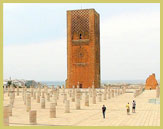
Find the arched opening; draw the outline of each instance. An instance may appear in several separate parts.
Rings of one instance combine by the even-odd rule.
[[[80,32],[80,36],[79,39],[82,39],[82,34]]]
[[[81,85],[80,83],[79,88],[82,88],[82,84]]]

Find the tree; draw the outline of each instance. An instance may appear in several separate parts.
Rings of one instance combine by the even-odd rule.
[[[12,83],[12,81],[8,81],[7,84],[7,86],[10,86]]]

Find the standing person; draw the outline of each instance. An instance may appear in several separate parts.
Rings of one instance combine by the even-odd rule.
[[[106,109],[105,105],[103,105],[102,109],[103,115],[104,120],[105,118],[105,113]]]
[[[133,100],[132,107],[132,112],[135,113],[136,104],[135,100]]]
[[[127,115],[129,115],[130,111],[130,107],[129,102],[126,106],[127,110]]]

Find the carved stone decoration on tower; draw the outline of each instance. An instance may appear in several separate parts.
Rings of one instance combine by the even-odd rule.
[[[71,10],[67,11],[67,73],[66,88],[72,88],[73,86],[77,87],[78,84],[80,88],[87,88],[91,86],[92,88],[92,82],[94,82],[94,87],[99,89],[100,85],[100,27],[99,23],[100,21],[100,17],[98,13],[93,9],[81,9],[79,10]]]

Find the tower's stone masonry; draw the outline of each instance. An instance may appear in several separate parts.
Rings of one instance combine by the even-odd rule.
[[[79,10],[75,10],[67,11],[67,74],[66,87],[71,89],[74,85],[76,88],[78,84],[80,88],[85,88],[92,87],[93,83],[95,88],[99,88],[100,86],[100,37],[99,14],[93,9],[83,9]]]

